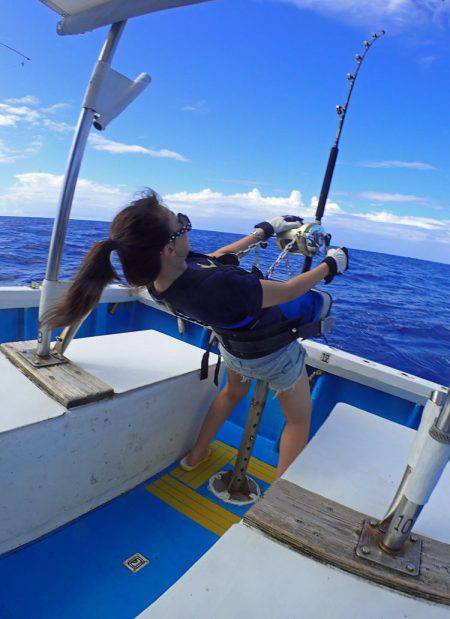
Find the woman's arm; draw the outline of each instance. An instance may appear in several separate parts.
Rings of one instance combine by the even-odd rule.
[[[286,282],[278,282],[270,280],[260,280],[263,292],[262,308],[266,308],[288,302],[304,294],[310,290],[330,273],[330,269],[326,263],[321,263],[316,267],[309,271],[301,274],[292,278]]]
[[[233,243],[218,249],[215,251],[208,254],[209,256],[214,257],[219,257],[225,254],[230,253],[236,253],[247,250],[249,246],[265,239],[265,234],[263,230],[259,228],[255,228],[255,232]]]

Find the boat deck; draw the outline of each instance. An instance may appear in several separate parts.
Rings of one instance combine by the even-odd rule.
[[[169,617],[182,617],[186,619],[228,619],[232,617],[257,617],[261,619],[285,618],[382,619],[398,618],[419,619],[448,619],[449,607],[387,587],[343,569],[338,569],[328,561],[318,560],[289,541],[286,534],[281,538],[258,524],[254,512],[272,500],[265,497],[257,504],[250,518],[234,526],[178,581],[153,604],[140,615],[138,619],[165,619]],[[282,482],[326,498],[361,513],[361,526],[365,514],[378,519],[382,517],[401,478],[414,431],[351,406],[339,402],[319,431],[282,477]],[[450,595],[449,561],[450,557],[450,533],[448,528],[450,479],[450,469],[447,467],[417,523],[415,532],[448,545],[448,550],[440,554],[448,559],[439,565],[442,579],[442,594]],[[283,532],[295,532],[290,538],[306,539],[309,531],[314,531],[319,546],[326,539],[324,526],[314,519],[315,512],[306,501],[305,510],[294,511],[295,502],[291,494],[286,502],[292,510],[293,520]],[[333,535],[339,536],[341,513],[332,515],[333,511],[323,518],[332,524]],[[271,525],[275,524],[284,507],[278,502],[279,512],[271,512]],[[357,546],[358,534],[355,529],[350,546],[353,550]],[[414,576],[400,576],[411,584],[416,580]],[[428,572],[430,566],[424,558],[421,569]],[[330,543],[330,557],[332,551],[342,547]]]
[[[185,473],[175,464],[128,492],[38,540],[0,557],[0,577],[4,593],[0,599],[0,618],[8,619],[32,618],[36,619],[93,617],[130,618],[141,612],[173,585],[231,526],[239,521],[250,506],[238,507],[221,503],[207,489],[208,479],[215,471],[232,468],[241,429],[227,421],[213,446],[213,458],[193,472]],[[257,442],[249,472],[258,479],[263,492],[273,480],[277,456],[273,443],[261,437]],[[149,564],[134,574],[122,564],[137,551],[149,560]]]

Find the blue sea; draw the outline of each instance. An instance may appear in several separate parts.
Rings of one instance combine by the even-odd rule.
[[[449,301],[450,265],[353,249],[350,254],[350,270],[325,287],[334,298],[333,312],[336,322],[334,330],[328,337],[329,344],[335,347],[445,385],[450,384],[450,305]],[[0,286],[13,285],[26,285],[43,279],[53,220],[41,218],[0,217]],[[105,222],[70,220],[60,277],[66,279],[72,277],[87,249],[98,240],[107,238],[109,225]],[[191,247],[200,252],[211,251],[236,240],[240,235],[210,231],[194,230],[190,233]],[[265,271],[278,254],[273,240],[266,250],[258,252]],[[301,258],[292,256],[290,265],[295,273],[301,270]],[[244,268],[253,265],[253,253],[241,261]],[[283,268],[276,273],[283,279],[288,276]]]

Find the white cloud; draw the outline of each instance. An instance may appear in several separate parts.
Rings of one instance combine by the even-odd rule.
[[[41,116],[39,112],[25,105],[11,105],[7,103],[0,103],[0,125],[7,126],[15,126],[19,123],[37,124]]]
[[[30,94],[21,98],[13,98],[7,99],[0,103],[0,126],[12,126],[16,127],[20,124],[26,124],[36,126],[41,126],[57,132],[68,131],[72,131],[74,128],[66,123],[53,120],[46,115],[50,114],[54,114],[63,109],[71,106],[62,102],[58,102],[48,107],[41,108],[37,107],[39,103],[38,99]]]
[[[408,226],[426,229],[427,230],[449,230],[449,222],[444,220],[437,220],[432,218],[408,216],[401,216],[385,211],[374,213],[355,213],[354,216],[366,219],[374,222],[394,224],[404,226]]]
[[[225,194],[208,189],[197,192],[180,192],[163,196],[165,203],[174,210],[187,212],[198,226],[216,230],[243,232],[250,230],[256,222],[281,214],[297,214],[308,220],[313,220],[318,200],[314,196],[307,206],[303,200],[300,191],[295,190],[286,196],[263,196],[258,189],[243,193]],[[399,216],[385,210],[379,213],[347,213],[337,202],[327,202],[324,221],[327,228],[331,228],[342,243],[346,238],[353,239],[353,243],[360,247],[364,241],[364,234],[375,235],[380,239],[387,238],[392,243],[401,238],[402,242],[443,243],[450,243],[450,222],[423,217]]]
[[[327,215],[337,215],[343,212],[340,206],[336,202],[326,201],[326,211]],[[308,216],[314,217],[318,203],[318,199],[315,195],[311,199],[311,212]]]
[[[424,203],[428,202],[428,198],[413,195],[397,193],[390,193],[370,191],[359,193],[359,197],[362,198],[379,202],[411,203]]]
[[[160,149],[158,150],[137,145],[126,144],[104,138],[103,136],[97,133],[92,133],[89,138],[89,143],[95,150],[104,151],[114,154],[142,154],[157,158],[167,158],[182,162],[189,162],[189,159],[178,153],[167,149]]]
[[[401,168],[417,170],[436,170],[436,167],[428,163],[417,161],[412,162],[408,162],[396,160],[388,160],[384,161],[374,161],[362,162],[359,166],[367,168],[378,168],[385,169],[394,168],[396,169]]]
[[[8,164],[24,158],[28,156],[34,155],[40,152],[43,142],[42,136],[35,136],[29,145],[19,151],[17,149],[13,148],[6,144],[5,140],[0,140],[0,164],[3,163]]]
[[[63,134],[73,132],[75,127],[67,123],[48,117],[69,106],[61,101],[45,108],[30,107],[39,105],[39,99],[30,95],[17,99],[10,99],[0,102],[0,126],[9,127],[16,127],[21,124],[46,129],[57,134]],[[89,143],[95,150],[108,152],[112,154],[139,154],[157,158],[170,159],[181,162],[189,162],[188,158],[177,152],[167,149],[159,149],[149,148],[138,145],[126,144],[104,138],[102,135],[91,133]],[[8,162],[12,162],[11,153],[6,153],[3,148],[3,155],[0,159],[0,163],[5,163],[8,156]],[[23,154],[35,154],[38,150],[36,142],[33,147],[29,147]]]
[[[192,104],[182,107],[182,111],[197,113],[205,113],[209,112],[209,109],[205,100],[201,99]]]
[[[30,172],[15,175],[15,181],[0,197],[0,209],[5,214],[13,213],[22,215],[51,216],[55,215],[63,178],[63,176],[39,172]],[[83,218],[96,220],[100,218],[108,219],[112,213],[126,204],[131,197],[119,187],[97,183],[88,179],[80,178],[77,184],[72,212],[73,217]]]
[[[15,126],[16,122],[16,118],[8,114],[1,114],[0,112],[0,126]]]
[[[427,55],[429,56],[424,56],[419,59],[419,63],[422,67],[427,68],[428,68],[440,57],[437,55]]]
[[[62,102],[60,102],[52,105],[48,107],[42,108],[41,111],[45,113],[49,113],[52,114],[64,109],[68,109],[72,106],[70,104]]]
[[[324,221],[327,230],[333,234],[333,245],[345,244],[352,247],[450,262],[450,220],[440,220],[424,217],[399,216],[387,211],[367,213],[348,213],[335,203],[328,203]],[[229,231],[247,234],[256,222],[281,214],[297,214],[310,221],[314,216],[317,199],[313,197],[308,206],[304,203],[300,191],[296,190],[285,196],[263,196],[257,189],[244,193],[225,194],[208,189],[197,192],[181,192],[164,195],[165,203],[174,210],[187,212],[197,227],[207,229]],[[46,216],[51,217],[55,215],[63,177],[49,173],[32,172],[15,175],[15,181],[0,197],[0,214]],[[78,183],[71,217],[98,220],[110,220],[119,209],[127,205],[132,197],[121,187],[97,183],[88,179],[81,178]]]
[[[64,133],[71,132],[75,130],[75,126],[70,125],[67,123],[60,121],[55,121],[52,119],[46,118],[42,118],[41,124],[44,128],[48,129],[57,133]]]
[[[15,151],[8,146],[4,141],[5,140],[0,140],[0,164],[3,163],[7,164],[10,163],[14,162],[16,159]]]
[[[41,136],[36,136],[28,146],[23,151],[24,155],[34,155],[39,153],[42,147],[43,143],[43,137]]]
[[[274,1],[292,4],[301,9],[307,9],[318,13],[347,23],[369,25],[373,28],[387,28],[391,31],[402,30],[406,27],[418,27],[423,24],[438,23],[447,20],[450,12],[449,3],[441,0],[343,0],[338,1],[334,0],[271,0]]]
[[[188,208],[192,208],[196,216],[207,218],[215,216],[230,219],[235,218],[250,220],[256,217],[260,220],[267,216],[276,214],[282,211],[285,214],[298,214],[300,210],[308,211],[313,209],[306,207],[298,190],[294,190],[286,197],[270,196],[263,196],[259,189],[255,188],[248,192],[229,194],[224,194],[207,188],[195,193],[181,192],[164,195],[164,201],[175,210],[180,210]]]
[[[5,100],[6,103],[13,104],[21,104],[34,105],[38,105],[39,103],[40,102],[38,98],[32,95],[27,95],[20,98],[10,98]]]

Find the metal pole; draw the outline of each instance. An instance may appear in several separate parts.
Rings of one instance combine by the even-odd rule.
[[[45,279],[50,282],[56,282],[58,278],[63,248],[76,185],[89,134],[95,114],[95,110],[83,107],[81,111],[67,163],[62,189],[59,200],[58,213],[54,222],[50,244]],[[98,60],[110,63],[115,52],[126,22],[122,21],[112,25]],[[39,328],[37,353],[38,357],[48,357],[50,352],[51,330],[46,326]],[[45,302],[41,300],[40,316],[49,308],[44,306]]]
[[[217,497],[226,502],[238,505],[244,505],[254,502],[261,494],[258,484],[246,474],[260,423],[267,398],[269,388],[267,382],[258,379],[256,385],[238,455],[232,471],[221,471],[210,478],[209,488]]]
[[[249,411],[244,432],[234,468],[231,475],[228,487],[229,494],[240,493],[248,493],[249,489],[246,473],[260,423],[262,418],[262,414],[267,398],[269,386],[267,382],[258,379],[256,384],[254,394]]]
[[[382,549],[388,552],[397,552],[401,549],[408,538],[422,510],[423,505],[419,505],[411,501],[404,495],[400,501],[398,506],[393,515],[386,532],[380,545]],[[441,442],[450,442],[450,391],[449,391],[441,411],[434,425],[431,427],[429,432],[432,437]]]
[[[394,497],[386,513],[377,526],[384,530],[391,520],[403,497],[406,486],[410,476],[411,476],[413,470],[412,466],[408,463],[401,481]],[[440,391],[433,391],[430,396],[429,400],[438,406],[441,406],[444,394]]]

